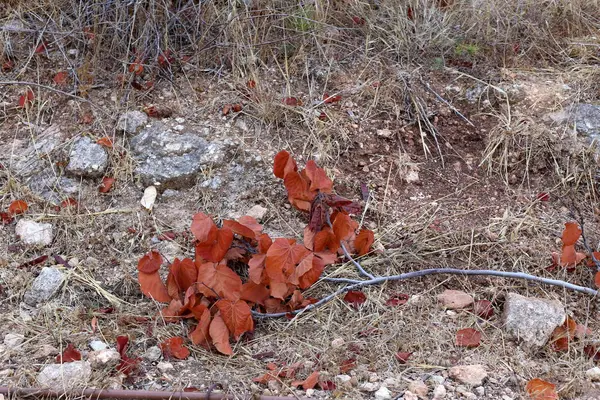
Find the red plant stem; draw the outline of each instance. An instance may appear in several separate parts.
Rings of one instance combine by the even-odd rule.
[[[0,395],[27,397],[54,397],[58,398],[71,397],[94,399],[137,399],[160,400],[164,399],[181,400],[213,400],[241,398],[232,395],[217,393],[172,391],[127,390],[111,389],[76,389],[61,391],[45,388],[13,388],[5,386],[0,386]],[[267,396],[250,396],[247,398],[266,400],[294,400],[299,398],[297,397]]]

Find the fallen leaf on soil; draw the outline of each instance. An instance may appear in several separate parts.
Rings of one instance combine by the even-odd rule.
[[[209,335],[213,344],[217,350],[221,353],[225,355],[232,355],[233,353],[232,349],[229,342],[229,338],[230,334],[228,329],[220,314],[221,313],[217,313],[210,324],[209,331]]]
[[[23,213],[28,210],[28,204],[23,200],[15,200],[10,204],[8,208],[8,212],[13,215],[18,215]]]
[[[61,202],[61,208],[73,207],[77,207],[78,205],[78,203],[76,199],[69,197]]]
[[[270,381],[275,380],[278,378],[276,376],[270,373],[265,373],[265,374],[255,378],[253,378],[253,382],[255,382],[261,384],[266,384]]]
[[[68,72],[64,71],[60,71],[62,72],[58,72],[53,78],[53,82],[58,85],[62,85],[66,83],[68,76]]]
[[[344,374],[349,371],[357,367],[356,358],[351,358],[345,360],[341,363],[339,368],[341,374]]]
[[[183,345],[184,341],[184,337],[172,337],[160,343],[160,347],[163,353],[163,356],[166,358],[174,357],[181,360],[186,359],[190,354],[189,349]]]
[[[539,201],[546,202],[550,200],[550,198],[549,194],[545,192],[540,192],[536,197]]]
[[[526,388],[527,394],[530,396],[531,400],[558,400],[559,398],[555,388],[557,387],[549,382],[542,380],[538,378],[535,378],[527,382]]]
[[[152,209],[158,193],[156,187],[152,186],[148,186],[144,191],[142,198],[140,201],[140,204],[149,211],[153,210]]]
[[[2,225],[5,225],[10,224],[13,220],[13,218],[11,214],[6,212],[0,212],[0,219],[2,223]]]
[[[324,103],[329,104],[333,103],[338,102],[341,100],[341,95],[328,96],[330,95],[328,93],[324,93],[323,98]]]
[[[299,100],[295,97],[288,97],[283,99],[283,103],[288,106],[296,106],[300,105],[300,104]]]
[[[567,317],[565,321],[562,325],[557,327],[553,332],[551,336],[550,342],[552,347],[555,351],[568,351],[570,342],[575,339],[575,335],[577,330],[577,324],[571,317]]]
[[[462,347],[472,348],[480,345],[481,337],[481,332],[478,331],[472,328],[466,328],[459,330],[456,334],[456,345]]]
[[[408,294],[400,293],[399,293],[392,296],[386,301],[385,305],[388,306],[397,306],[401,305],[406,304],[410,297]]]
[[[34,100],[34,95],[33,90],[29,89],[24,93],[26,94],[21,95],[19,98],[18,104],[20,108],[25,108],[28,104],[33,102]]]
[[[149,274],[158,271],[163,261],[162,257],[158,251],[153,250],[143,256],[138,262],[138,271]]]
[[[35,54],[40,54],[47,50],[46,44],[45,42],[41,42],[36,48],[34,51]]]
[[[239,340],[239,339],[243,333],[253,331],[254,329],[254,324],[251,313],[251,309],[245,301],[241,300],[232,301],[227,299],[221,299],[214,304],[219,310],[224,321],[235,340]]]
[[[327,381],[322,381],[318,382],[318,384],[321,389],[321,390],[332,391],[336,389],[336,387],[335,383],[330,380],[325,380]]]
[[[291,386],[295,387],[301,384],[304,390],[313,389],[318,382],[319,376],[319,371],[315,371],[309,375],[304,381],[296,381],[292,382]]]
[[[81,353],[74,347],[72,343],[69,343],[63,352],[63,353],[56,356],[56,362],[59,363],[67,363],[81,360]]]
[[[117,365],[116,370],[128,376],[129,376],[137,369],[138,365],[141,360],[140,358],[132,358],[128,357],[126,353],[129,341],[129,337],[124,335],[116,337],[116,348],[119,353],[121,357],[121,362]]]
[[[473,313],[479,317],[484,319],[488,319],[492,317],[494,314],[494,310],[493,310],[491,302],[487,300],[478,300],[473,303]]]
[[[111,189],[115,181],[115,179],[110,177],[104,177],[99,187],[99,192],[102,193],[108,193]]]
[[[413,353],[414,352],[398,352],[395,354],[395,358],[402,364],[406,364],[409,358]]]
[[[359,233],[356,237],[354,242],[354,246],[356,249],[358,255],[361,256],[366,254],[370,251],[371,247],[374,242],[374,234],[371,230],[367,229],[361,229]]]
[[[103,146],[108,148],[112,148],[113,147],[113,143],[111,139],[108,137],[103,137],[97,140],[97,144],[99,144]]]
[[[362,304],[366,302],[366,296],[363,292],[359,291],[348,291],[344,297],[344,301],[349,302],[353,308],[357,309]]]

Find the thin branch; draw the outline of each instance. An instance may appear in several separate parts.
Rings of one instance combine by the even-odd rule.
[[[80,101],[88,103],[95,108],[107,116],[111,116],[111,114],[106,111],[101,107],[94,103],[88,99],[84,98],[73,93],[66,92],[52,87],[34,82],[20,81],[0,81],[0,86],[7,85],[13,85],[34,86],[60,94],[76,99]],[[101,87],[100,85],[96,87]]]
[[[422,78],[420,78],[421,83],[440,101],[450,108],[450,109],[466,122],[470,125],[474,127],[475,126],[472,122],[450,103],[446,100],[440,95],[432,89],[429,83],[425,82],[424,82]]]
[[[386,282],[403,280],[430,275],[451,275],[474,276],[495,276],[507,278],[522,279],[554,286],[561,287],[594,296],[598,296],[598,291],[593,289],[569,283],[564,281],[539,277],[533,275],[517,272],[513,272],[489,270],[467,270],[448,268],[442,268],[438,269],[430,269],[410,272],[398,275],[379,277],[346,286],[327,296],[317,302],[299,310],[292,311],[291,315],[314,309],[330,301],[340,294],[352,290],[371,285],[374,285]],[[252,311],[254,317],[261,318],[282,317],[290,314],[285,312],[279,313],[261,313]]]

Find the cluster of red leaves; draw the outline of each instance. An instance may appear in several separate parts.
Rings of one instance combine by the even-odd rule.
[[[199,322],[189,336],[193,344],[215,349],[223,354],[233,354],[229,339],[239,340],[243,334],[254,331],[251,309],[263,312],[289,312],[306,307],[317,300],[304,298],[302,293],[319,279],[326,265],[336,263],[342,242],[350,252],[361,255],[369,252],[373,239],[373,232],[364,229],[357,233],[358,224],[351,219],[347,211],[360,209],[357,204],[333,194],[331,181],[314,162],[308,162],[305,170],[298,172],[295,161],[284,151],[276,156],[274,171],[276,176],[284,178],[291,203],[303,205],[298,196],[309,205],[310,221],[305,231],[303,243],[297,243],[295,239],[281,238],[272,239],[255,219],[247,215],[235,220],[223,220],[221,226],[217,226],[210,216],[200,212],[194,215],[190,229],[195,241],[195,258],[174,259],[164,283],[158,272],[164,261],[158,252],[152,250],[138,261],[138,279],[143,293],[159,302],[169,303],[160,313],[166,322],[176,322],[182,319],[194,319]],[[301,181],[302,189],[291,190],[293,180]]]
[[[18,104],[19,108],[26,108],[31,104],[34,102],[35,97],[33,92],[31,89],[27,89],[24,94],[20,95],[18,100]]]
[[[16,215],[22,214],[28,210],[28,204],[23,200],[14,200],[9,206],[6,212],[0,212],[0,224],[3,225],[9,224],[13,221],[13,217]]]
[[[576,266],[585,261],[587,266],[591,268],[597,269],[596,265],[593,259],[600,260],[600,252],[594,252],[590,254],[579,252],[577,251],[575,246],[582,234],[582,230],[576,222],[565,222],[565,228],[562,234],[562,250],[560,253],[556,252],[552,252],[552,265],[546,269],[553,270],[558,266],[566,268],[570,272],[575,271]],[[600,288],[600,271],[596,271],[594,281],[596,287]]]

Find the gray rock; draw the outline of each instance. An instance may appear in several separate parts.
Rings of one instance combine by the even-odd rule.
[[[18,221],[15,230],[17,236],[19,236],[22,242],[27,245],[44,246],[51,244],[53,237],[53,226],[49,223],[40,223],[30,220],[22,219]]]
[[[22,343],[24,342],[25,336],[21,334],[7,333],[9,334],[6,334],[3,340],[4,345],[9,349],[13,349],[13,350],[21,346]]]
[[[121,358],[119,352],[113,349],[102,349],[104,350],[94,351],[90,352],[88,356],[88,360],[93,368],[103,367],[108,366],[116,366],[120,362]]]
[[[550,337],[556,327],[564,323],[566,316],[564,308],[560,302],[551,300],[532,298],[528,298],[515,293],[507,293],[502,320],[506,332],[522,342],[526,347],[537,348],[544,346]]]
[[[66,168],[68,172],[78,176],[89,177],[95,177],[102,176],[108,165],[108,156],[104,148],[100,145],[94,142],[88,137],[82,137],[74,143],[69,156],[69,162]]]
[[[388,388],[384,386],[381,386],[375,393],[375,399],[378,400],[388,400],[392,399],[392,394]]]
[[[148,117],[145,113],[138,111],[130,111],[125,113],[120,116],[116,127],[117,131],[120,131],[132,135],[136,134],[148,121]]]
[[[149,361],[156,361],[160,359],[162,355],[162,352],[160,348],[156,346],[152,346],[147,349],[143,355],[143,358],[147,359]]]
[[[433,395],[433,400],[440,400],[445,398],[446,396],[446,387],[445,389],[444,385],[440,384],[434,388]]]
[[[108,348],[108,346],[105,342],[98,340],[94,340],[90,342],[89,345],[91,349],[97,352],[98,351],[104,350]]]
[[[246,214],[247,215],[254,218],[259,222],[263,219],[266,214],[268,210],[264,207],[258,204],[256,204],[247,211]]]
[[[86,361],[76,361],[62,364],[52,364],[46,365],[38,375],[37,380],[40,386],[51,388],[55,390],[82,388],[87,386],[91,376],[91,364]]]
[[[68,177],[55,175],[51,169],[46,169],[35,174],[25,181],[25,182],[33,192],[37,194],[41,197],[55,204],[59,204],[65,197],[71,197],[76,196],[80,189],[79,183],[75,180]]]
[[[589,135],[590,137],[595,138],[600,135],[600,105],[584,104],[580,104],[574,105],[570,112],[573,118],[577,131],[583,134]]]
[[[174,370],[174,367],[172,363],[162,361],[164,362],[159,362],[157,365],[158,370],[163,373]]]
[[[209,165],[214,166],[223,163],[225,156],[224,143],[209,142],[194,132],[189,132],[176,133],[169,130],[161,123],[155,123],[150,127],[146,128],[131,140],[131,148],[138,165],[135,171],[139,176],[144,185],[152,185],[157,183],[161,185],[161,189],[170,188],[174,189],[192,186],[195,182],[196,177],[203,167]]]
[[[480,386],[487,377],[487,373],[483,365],[461,365],[452,367],[449,371],[449,376],[458,382],[472,386]]]
[[[31,286],[24,295],[24,302],[31,306],[35,306],[48,300],[58,291],[64,280],[64,274],[59,269],[48,267],[44,267],[34,281]]]
[[[589,369],[585,372],[586,377],[592,381],[600,381],[600,368],[598,367],[594,367]]]

